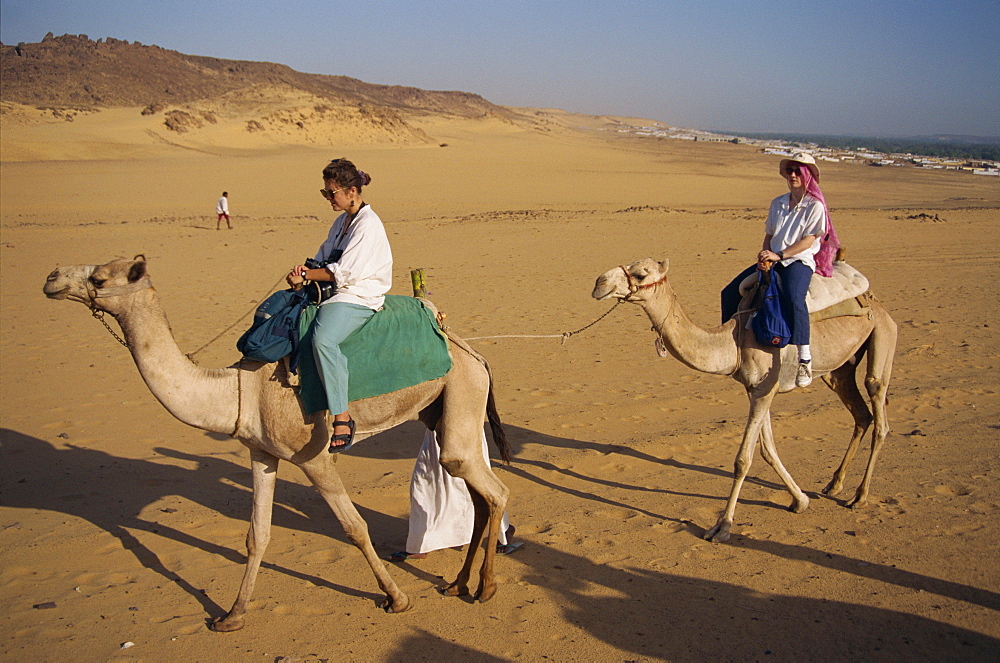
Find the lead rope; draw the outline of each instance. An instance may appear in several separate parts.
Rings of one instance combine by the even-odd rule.
[[[195,362],[195,356],[227,333],[231,330],[248,315],[256,311],[262,302],[275,291],[278,286],[285,278],[283,275],[270,288],[261,300],[260,300],[220,333],[196,350],[186,355],[191,361]]]
[[[606,317],[620,305],[624,300],[619,299],[614,306],[594,321],[583,327],[574,331],[564,332],[560,334],[536,335],[502,335],[484,336],[464,338],[465,341],[470,341],[487,339],[510,338],[560,338],[563,345],[571,337],[584,331],[594,326]]]

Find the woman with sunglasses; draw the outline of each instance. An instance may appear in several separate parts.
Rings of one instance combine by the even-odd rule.
[[[745,278],[770,262],[778,284],[784,316],[791,332],[789,343],[798,347],[799,363],[795,383],[798,387],[808,386],[812,381],[809,316],[805,300],[813,272],[826,276],[832,276],[832,265],[839,243],[830,221],[825,199],[819,187],[819,169],[812,154],[800,152],[780,162],[779,171],[786,180],[789,192],[773,199],[765,225],[765,234],[756,264],[746,269],[722,290],[723,324],[737,312],[741,299],[739,287]]]
[[[335,159],[328,164],[322,174],[325,187],[319,191],[335,211],[340,212],[314,259],[324,266],[317,268],[295,265],[285,279],[293,287],[300,287],[307,281],[333,283],[332,294],[320,303],[313,327],[313,351],[316,364],[327,398],[329,411],[334,415],[333,430],[329,451],[336,454],[353,446],[355,425],[348,411],[348,363],[339,346],[351,333],[361,327],[384,304],[384,296],[391,288],[393,260],[387,236],[380,218],[362,198],[362,188],[371,182],[371,177],[346,159]]]

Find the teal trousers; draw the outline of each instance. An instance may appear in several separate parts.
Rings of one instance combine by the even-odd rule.
[[[334,415],[347,411],[349,370],[347,359],[340,350],[339,345],[355,331],[364,325],[375,312],[370,308],[356,304],[335,302],[320,306],[315,319],[313,331],[313,353],[319,376],[327,397],[329,412]]]

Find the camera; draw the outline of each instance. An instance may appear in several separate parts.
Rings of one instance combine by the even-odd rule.
[[[330,281],[311,281],[306,284],[305,289],[306,295],[310,302],[317,304],[321,303],[333,296],[336,292],[336,286],[334,282]],[[324,268],[333,261],[321,261],[311,258],[307,258],[304,262],[305,267],[309,269],[320,269]]]

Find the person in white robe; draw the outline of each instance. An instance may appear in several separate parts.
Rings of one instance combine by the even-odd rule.
[[[422,559],[430,552],[441,549],[461,547],[470,543],[474,524],[474,508],[469,491],[464,481],[448,474],[440,464],[440,449],[433,431],[427,430],[417,457],[410,483],[410,507],[408,536],[405,551],[394,553],[388,558],[392,561],[404,561],[408,559]],[[508,554],[520,548],[523,544],[508,544],[508,534],[513,532],[506,511],[503,516],[497,547],[497,553]],[[482,437],[482,448],[484,459],[489,463],[487,441],[484,431]]]

